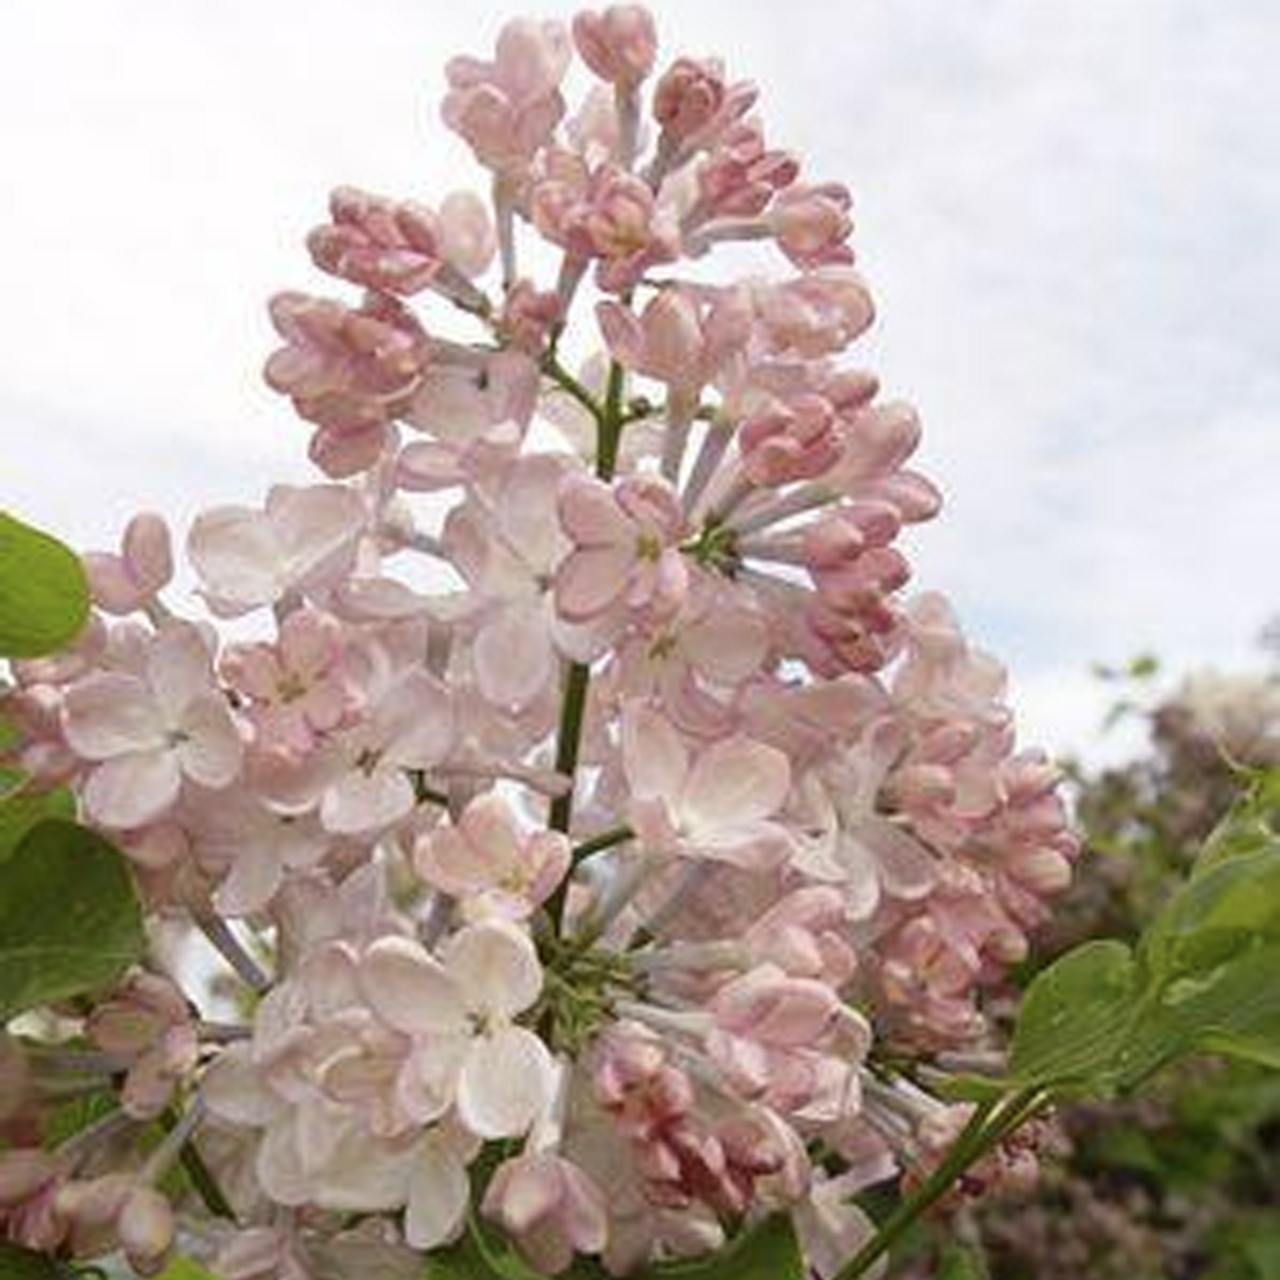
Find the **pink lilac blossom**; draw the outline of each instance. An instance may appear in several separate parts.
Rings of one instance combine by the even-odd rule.
[[[84,819],[108,831],[131,860],[151,921],[200,931],[225,963],[222,1007],[176,983],[158,946],[113,989],[59,1017],[68,1045],[0,1039],[0,1234],[20,1244],[87,1260],[120,1247],[139,1275],[162,1267],[178,1222],[227,1280],[422,1274],[422,1252],[450,1246],[477,1214],[547,1275],[591,1254],[613,1274],[712,1251],[763,1213],[789,1213],[815,1274],[829,1277],[870,1232],[858,1193],[926,1168],[966,1116],[895,1073],[894,1063],[990,1046],[987,1003],[1068,880],[1076,846],[1045,758],[1017,744],[1000,664],[967,641],[942,595],[914,594],[902,530],[938,514],[939,491],[910,466],[922,426],[850,353],[875,314],[849,245],[851,196],[766,141],[755,89],[713,59],[660,57],[652,16],[620,4],[561,22],[511,21],[491,56],[451,60],[442,116],[485,172],[481,188],[431,204],[339,187],[307,247],[321,270],[355,287],[339,300],[286,291],[269,308],[283,342],[264,372],[306,425],[317,482],[271,487],[262,505],[217,506],[198,516],[184,544],[200,590],[179,601],[167,526],[150,513],[130,521],[118,550],[85,557],[97,610],[73,649],[14,667],[3,707],[29,787],[70,785]],[[120,1111],[51,1150],[40,1149],[41,1099],[72,1081],[117,1090]],[[213,1220],[163,1176],[190,1141],[227,1194],[231,1219]],[[749,274],[715,276],[717,248],[731,242],[758,256]],[[563,91],[576,50],[595,87],[572,116]],[[177,1137],[151,1146],[149,1122],[177,1115]]]

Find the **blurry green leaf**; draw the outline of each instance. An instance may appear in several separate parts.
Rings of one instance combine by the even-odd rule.
[[[775,1214],[743,1232],[733,1240],[727,1248],[709,1258],[648,1268],[639,1274],[646,1280],[668,1277],[681,1280],[804,1280],[808,1274],[790,1218],[785,1214]]]
[[[35,1253],[4,1242],[0,1242],[0,1279],[5,1280],[75,1280],[76,1272],[66,1265],[44,1255]]]
[[[155,1280],[221,1280],[215,1274],[187,1257],[178,1257],[173,1259],[163,1272]]]
[[[978,1248],[951,1243],[943,1252],[934,1280],[988,1280],[989,1273],[983,1254]]]
[[[0,656],[30,658],[56,651],[73,641],[86,623],[89,607],[88,585],[79,558],[56,539],[0,511]]]
[[[1125,1084],[1136,1084],[1175,1058],[1191,1052],[1210,1052],[1280,1068],[1280,943],[1255,945],[1231,954],[1216,967],[1174,979],[1161,988],[1155,1000],[1148,1002],[1118,1063]]]
[[[1172,896],[1140,939],[1135,952],[1117,941],[1094,941],[1074,949],[1043,971],[1028,987],[1013,1037],[1010,1060],[1010,1076],[1018,1085],[1104,1094],[1134,1087],[1174,1059],[1196,1052],[1209,1052],[1280,1068],[1280,846],[1218,862],[1188,882]]]
[[[75,814],[75,803],[70,791],[60,788],[50,792],[24,792],[9,796],[0,801],[0,861],[4,860],[18,845],[31,829],[46,818],[73,818]]]
[[[69,821],[49,818],[29,831],[11,856],[0,864],[0,1021],[37,1005],[74,995],[109,983],[142,953],[144,939],[139,905],[124,857],[99,835]]]
[[[1142,936],[1138,951],[1141,960],[1156,978],[1192,975],[1217,965],[1227,955],[1263,939],[1280,941],[1280,843],[1259,850],[1234,856],[1203,869],[1174,893]]]
[[[42,1133],[42,1145],[47,1149],[52,1150],[74,1135],[105,1116],[119,1109],[120,1101],[116,1092],[107,1086],[100,1091],[78,1097],[46,1110]]]
[[[1280,821],[1280,767],[1254,772],[1246,788],[1206,839],[1195,861],[1193,875],[1197,876],[1229,859],[1263,851],[1280,840],[1280,832],[1276,829]]]
[[[1154,654],[1144,653],[1135,656],[1128,664],[1127,674],[1134,679],[1147,679],[1157,674],[1160,668],[1160,661]]]
[[[1010,1074],[1021,1086],[1076,1085],[1105,1090],[1132,1018],[1135,978],[1133,956],[1126,944],[1116,941],[1094,941],[1072,950],[1040,973],[1026,991],[1010,1048]]]

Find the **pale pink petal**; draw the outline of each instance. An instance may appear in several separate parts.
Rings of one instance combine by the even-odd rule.
[[[187,542],[188,557],[208,592],[225,613],[244,612],[277,599],[281,591],[279,576],[279,548],[269,522],[260,513],[249,508],[228,506],[202,512],[192,525]]]
[[[760,820],[752,822],[722,827],[690,837],[690,847],[702,856],[753,870],[766,870],[777,866],[786,859],[792,850],[792,842],[787,829],[775,822]]]
[[[200,632],[194,627],[186,625],[168,626],[159,633],[147,654],[146,677],[159,707],[171,725],[175,724],[184,707],[194,699],[212,691],[211,659]]]
[[[283,661],[290,671],[312,678],[322,675],[340,656],[342,644],[342,632],[340,624],[332,617],[307,609],[298,609],[288,615],[280,630],[279,646]]]
[[[268,1086],[261,1071],[254,1062],[252,1045],[245,1043],[230,1045],[216,1057],[201,1079],[200,1096],[213,1115],[233,1125],[245,1127],[261,1127],[269,1124],[282,1105],[275,1093]]]
[[[405,1219],[405,1241],[415,1249],[429,1250],[453,1240],[463,1228],[470,1195],[470,1186],[466,1165],[444,1140],[432,1134],[425,1138],[416,1151],[408,1188],[408,1201]]]
[[[413,810],[415,802],[412,784],[398,769],[379,768],[369,775],[354,771],[346,773],[324,793],[320,808],[321,821],[326,830],[339,835],[365,835],[374,833],[400,820]]]
[[[718,828],[741,825],[769,817],[782,807],[790,787],[790,767],[787,757],[775,748],[740,737],[714,743],[699,755],[692,768],[680,804],[681,814],[691,832],[713,832]]]
[[[90,775],[83,792],[87,816],[105,826],[121,829],[138,827],[154,821],[168,810],[177,799],[181,784],[181,773],[176,759],[171,751],[156,749],[117,756],[97,766]]]
[[[476,850],[455,827],[442,825],[421,838],[414,851],[414,865],[419,875],[431,885],[453,896],[466,896],[481,892],[490,885],[491,879],[488,868]]]
[[[635,561],[633,548],[617,545],[607,545],[572,552],[562,563],[555,576],[555,597],[557,608],[562,617],[571,622],[588,621],[607,610],[626,591],[628,574]]]
[[[458,1079],[456,1103],[459,1117],[472,1132],[483,1138],[514,1137],[525,1133],[549,1108],[555,1096],[556,1076],[554,1062],[545,1044],[533,1033],[525,1028],[510,1026],[491,1036],[481,1037],[474,1042]]]
[[[298,1155],[295,1127],[291,1117],[279,1118],[267,1128],[259,1145],[253,1171],[259,1184],[273,1202],[284,1205],[302,1205],[311,1198],[310,1179]]]
[[[104,760],[123,753],[158,747],[165,742],[165,727],[146,686],[135,677],[113,672],[99,672],[91,675],[71,686],[66,695],[64,709],[66,739],[77,755],[90,760]]]
[[[405,768],[430,768],[441,762],[452,747],[454,739],[454,717],[449,691],[442,683],[423,669],[414,668],[399,680],[377,706],[371,731],[391,761]]]
[[[471,191],[461,190],[448,194],[441,204],[439,213],[442,255],[455,267],[465,275],[472,277],[482,274],[492,261],[496,248],[496,240],[487,204]]]
[[[498,707],[520,710],[532,703],[543,692],[558,669],[556,654],[548,637],[544,610],[540,600],[526,606],[516,605],[501,610],[482,624],[473,642],[472,653],[477,687],[484,698]]]
[[[459,931],[442,948],[441,955],[449,973],[465,996],[469,1008],[500,1018],[513,1016],[530,1007],[541,992],[543,976],[535,947],[526,934],[507,924],[495,921],[477,924]]]
[[[633,795],[639,799],[658,799],[669,805],[679,797],[688,773],[688,754],[676,729],[657,712],[639,702],[630,702],[624,708],[622,720],[622,750],[624,769]]]
[[[340,485],[318,485],[306,487],[275,486],[267,496],[267,512],[277,538],[283,573],[290,586],[306,589],[342,571],[354,555],[357,540],[365,529],[364,503],[355,491]]]
[[[499,876],[517,863],[522,840],[521,832],[509,803],[505,798],[494,793],[488,793],[470,802],[462,814],[459,825],[473,848]]]
[[[645,350],[645,335],[639,320],[632,311],[613,301],[605,301],[598,304],[596,310],[597,321],[610,352],[619,362],[632,369],[638,368],[644,362]]]
[[[273,898],[282,880],[283,868],[275,850],[269,846],[255,845],[244,848],[231,864],[229,873],[213,895],[213,905],[220,914],[232,917],[245,916],[263,909]]]
[[[938,882],[937,863],[915,838],[886,820],[873,818],[858,827],[857,835],[873,852],[879,877],[886,892],[896,898],[915,900],[926,896]]]
[[[109,553],[90,552],[82,554],[81,558],[89,583],[94,603],[105,611],[114,615],[125,615],[141,607],[148,597],[132,577],[126,564],[119,556]]]
[[[215,790],[228,786],[238,775],[243,755],[243,743],[225,700],[218,693],[199,697],[186,708],[177,727],[187,737],[177,745],[176,753],[183,772],[199,784]]]
[[[132,579],[147,596],[153,595],[172,579],[174,569],[170,534],[166,523],[160,515],[144,512],[135,516],[128,524],[122,542],[123,559]]]
[[[611,488],[599,480],[571,473],[560,485],[557,506],[561,526],[574,542],[584,546],[596,546],[634,542],[636,530]]]
[[[851,835],[844,835],[838,846],[838,858],[847,911],[851,919],[859,921],[869,919],[878,907],[881,896],[881,884],[875,859],[865,845]]]
[[[376,1212],[397,1208],[405,1202],[408,1181],[416,1156],[415,1148],[388,1144],[369,1131],[362,1117],[345,1108],[310,1105],[297,1108],[298,1148],[310,1182],[309,1200],[323,1208],[346,1212]]]
[[[737,686],[758,670],[768,653],[770,637],[768,622],[762,613],[728,604],[713,608],[681,634],[681,646],[691,664],[712,681],[729,686]]]
[[[408,1119],[418,1125],[428,1124],[440,1118],[452,1107],[456,1077],[470,1049],[471,1035],[434,1032],[426,1039],[420,1039],[404,1062],[396,1081],[395,1094],[397,1105]]]
[[[368,1003],[387,1024],[406,1033],[452,1033],[465,1030],[468,1024],[463,988],[445,968],[418,943],[406,938],[388,937],[371,943],[360,963],[359,979],[361,988]]]

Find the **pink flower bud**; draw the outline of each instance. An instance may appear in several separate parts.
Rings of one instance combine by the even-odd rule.
[[[780,191],[769,211],[769,223],[779,246],[791,261],[801,267],[813,267],[826,264],[851,264],[854,256],[846,242],[852,230],[852,222],[848,215],[852,200],[846,187],[832,183],[819,186],[792,185]]]
[[[722,68],[717,62],[681,57],[660,78],[654,91],[653,116],[673,143],[683,143],[709,125],[726,101],[726,86]]]
[[[439,220],[432,210],[409,203],[401,203],[351,187],[335,188],[330,199],[331,222],[312,230],[306,243],[316,265],[330,273],[375,290],[409,296],[428,286],[441,268]]]
[[[634,89],[652,70],[656,52],[657,38],[652,15],[641,5],[613,5],[601,12],[581,11],[573,20],[573,38],[579,54],[597,76],[621,89]]]
[[[566,109],[558,88],[571,58],[569,35],[561,24],[518,19],[507,23],[499,34],[493,62],[469,57],[456,57],[447,64],[446,74],[450,88],[441,107],[444,122],[463,137],[473,149],[480,162],[500,172],[519,172],[551,135]]]

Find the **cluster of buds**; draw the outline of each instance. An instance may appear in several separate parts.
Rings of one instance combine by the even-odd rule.
[[[37,783],[70,785],[83,815],[128,854],[149,914],[201,933],[228,968],[217,994],[181,994],[156,957],[93,1007],[61,1012],[79,1051],[29,1038],[6,1045],[0,1226],[14,1242],[88,1258],[118,1245],[143,1275],[159,1265],[174,1228],[158,1182],[174,1147],[143,1140],[161,1112],[221,1186],[219,1221],[181,1203],[190,1241],[227,1280],[314,1280],[352,1257],[350,1274],[421,1274],[421,1254],[456,1242],[474,1211],[548,1274],[590,1253],[614,1274],[715,1250],[746,1221],[789,1212],[813,1266],[827,1274],[864,1228],[857,1191],[928,1167],[932,1134],[963,1116],[898,1075],[895,1065],[985,1044],[984,1004],[1068,880],[1075,846],[1045,757],[1017,747],[1000,666],[966,641],[942,596],[911,593],[901,531],[937,514],[938,491],[911,466],[919,419],[844,357],[874,317],[849,246],[851,197],[766,141],[753,86],[691,56],[659,66],[653,19],[636,5],[554,22],[509,22],[491,58],[450,61],[443,117],[486,171],[485,196],[452,194],[436,208],[343,187],[307,244],[317,267],[357,290],[340,298],[283,293],[270,306],[282,342],[265,374],[309,426],[319,483],[272,488],[262,504],[204,511],[185,540],[200,601],[176,599],[169,531],[155,514],[136,517],[117,551],[86,557],[97,610],[74,650],[15,665],[5,713],[21,730],[15,757]],[[52,1153],[33,1145],[62,1053],[74,1087],[118,1090],[119,1112]],[[733,243],[761,256],[757,274],[718,281],[689,265]],[[572,115],[564,91],[576,52],[592,86]],[[538,240],[553,277],[527,275]]]

